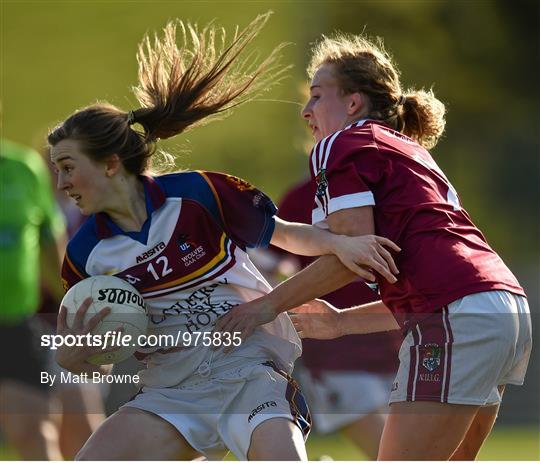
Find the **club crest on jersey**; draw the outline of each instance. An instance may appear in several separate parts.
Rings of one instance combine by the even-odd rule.
[[[440,366],[441,358],[441,348],[436,344],[427,344],[423,346],[420,346],[421,354],[422,364],[428,371],[432,372]]]
[[[319,198],[323,197],[327,188],[328,184],[326,176],[326,169],[321,169],[317,174],[315,178],[317,188],[316,192],[316,196]]]
[[[246,191],[255,189],[255,187],[250,184],[242,179],[239,178],[234,176],[228,175],[226,175],[226,179],[235,186],[238,190],[242,191]]]
[[[190,239],[188,235],[184,234],[180,234],[177,240],[179,248],[182,253],[187,252],[196,247],[197,245],[194,241]]]

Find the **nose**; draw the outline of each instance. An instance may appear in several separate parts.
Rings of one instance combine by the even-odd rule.
[[[57,189],[61,191],[65,191],[67,190],[69,186],[68,182],[66,182],[64,175],[60,171],[57,175]]]
[[[312,117],[311,106],[309,102],[308,101],[301,111],[301,117],[302,117],[307,120],[308,120]]]

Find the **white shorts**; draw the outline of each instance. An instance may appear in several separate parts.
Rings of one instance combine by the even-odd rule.
[[[424,319],[410,330],[403,342],[399,354],[400,364],[389,402],[416,401],[436,401],[446,403],[484,406],[501,402],[501,397],[497,386],[508,384],[523,385],[532,346],[531,320],[526,298],[504,291],[489,291],[466,296],[444,307],[441,313],[435,313]]]
[[[173,425],[192,447],[211,460],[221,460],[230,449],[239,460],[246,460],[252,433],[257,426],[268,419],[280,417],[290,420],[297,424],[307,438],[311,425],[309,411],[296,382],[285,373],[279,370],[270,362],[252,364],[224,372],[216,376],[189,383],[184,386],[165,388],[146,387],[129,402],[122,407],[132,407],[154,413]]]
[[[294,376],[298,379],[311,411],[315,430],[322,434],[331,433],[380,409],[386,409],[395,374],[376,374],[363,371],[325,371],[313,376],[308,369],[297,365],[294,372]]]

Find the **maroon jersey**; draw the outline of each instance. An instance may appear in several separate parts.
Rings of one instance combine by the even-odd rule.
[[[374,217],[376,233],[392,240],[403,249],[395,258],[400,272],[397,283],[391,285],[379,276],[382,300],[394,312],[401,323],[406,323],[412,314],[435,312],[447,304],[468,294],[492,290],[504,290],[524,296],[523,289],[499,256],[493,251],[461,205],[454,189],[428,152],[416,142],[376,121],[363,120],[325,138],[316,144],[311,153],[310,168],[317,185],[312,215],[312,223],[323,222],[330,213],[343,209],[374,205]]]
[[[346,336],[333,340],[324,341],[304,338],[302,358],[304,365],[316,374],[319,371],[342,371],[346,370],[365,371],[376,373],[393,373],[397,370],[398,362],[398,350],[402,340],[401,334],[398,330],[386,333],[376,333],[364,335],[354,335]],[[291,222],[311,223],[311,206],[315,192],[315,183],[309,180],[292,188],[285,196],[279,206],[278,217]],[[338,308],[345,308],[360,304],[380,300],[378,294],[367,286],[363,281],[358,280],[322,298]],[[297,256],[303,268],[312,262],[313,258],[301,256]]]

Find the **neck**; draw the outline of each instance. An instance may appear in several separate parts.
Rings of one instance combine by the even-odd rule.
[[[131,175],[119,174],[115,180],[111,194],[111,204],[104,210],[117,225],[124,231],[140,231],[147,218],[146,206],[145,199],[144,186],[137,176]]]

